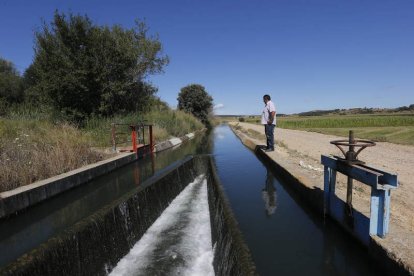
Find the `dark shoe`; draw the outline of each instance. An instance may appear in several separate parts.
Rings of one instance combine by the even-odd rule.
[[[275,150],[273,149],[267,149],[263,151],[267,152],[271,152]]]

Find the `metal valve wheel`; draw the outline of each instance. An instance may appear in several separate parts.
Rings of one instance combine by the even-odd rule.
[[[338,147],[344,155],[345,159],[346,162],[351,164],[358,163],[364,163],[362,162],[357,160],[357,157],[361,151],[368,147],[371,147],[376,145],[376,143],[370,140],[354,139],[354,135],[353,131],[350,131],[349,136],[349,140],[336,140],[329,142],[332,144]],[[344,148],[341,146],[348,147],[349,147],[348,151]],[[355,152],[355,147],[359,147],[359,149]]]

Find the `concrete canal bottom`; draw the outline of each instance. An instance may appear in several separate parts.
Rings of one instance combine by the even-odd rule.
[[[39,247],[24,255],[4,268],[0,273],[18,275],[104,275],[109,274],[116,275],[233,275],[254,274],[255,268],[221,188],[211,156],[187,157],[180,163],[143,183],[139,189],[130,192],[58,236],[50,239]]]

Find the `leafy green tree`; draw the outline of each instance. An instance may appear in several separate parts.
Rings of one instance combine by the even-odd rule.
[[[21,102],[23,99],[23,82],[21,77],[19,73],[13,64],[13,63],[2,58],[0,58],[0,101],[4,105],[6,105]]]
[[[207,126],[209,126],[208,116],[212,109],[213,102],[213,98],[208,94],[203,86],[198,84],[190,84],[190,85],[183,87],[180,92],[177,99],[178,101],[178,109],[183,110],[186,112],[191,113]]]
[[[127,29],[117,25],[111,27],[94,25],[87,16],[69,14],[68,16],[56,12],[53,20],[50,24],[44,23],[41,30],[35,36],[35,56],[33,64],[29,67],[25,74],[25,82],[31,85],[27,92],[29,98],[49,104],[63,115],[75,121],[79,121],[92,114],[104,116],[135,111],[143,111],[158,90],[144,81],[148,75],[162,72],[164,67],[169,61],[167,56],[162,55],[162,45],[157,37],[149,36],[147,26],[142,22],[136,21],[135,27]]]

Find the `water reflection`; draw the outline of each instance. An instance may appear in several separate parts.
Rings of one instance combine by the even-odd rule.
[[[134,182],[136,187],[140,186],[141,182],[141,179],[143,172],[142,164],[138,163],[140,162],[136,162],[132,164],[133,168],[132,170]],[[149,175],[154,175],[155,173],[155,155],[153,154],[151,154],[147,156],[148,161],[151,165],[146,167],[147,171],[150,171]]]
[[[274,185],[274,177],[270,170],[266,170],[266,177],[265,186],[262,190],[262,197],[265,203],[265,208],[266,214],[269,218],[275,212],[276,208],[276,189]]]

